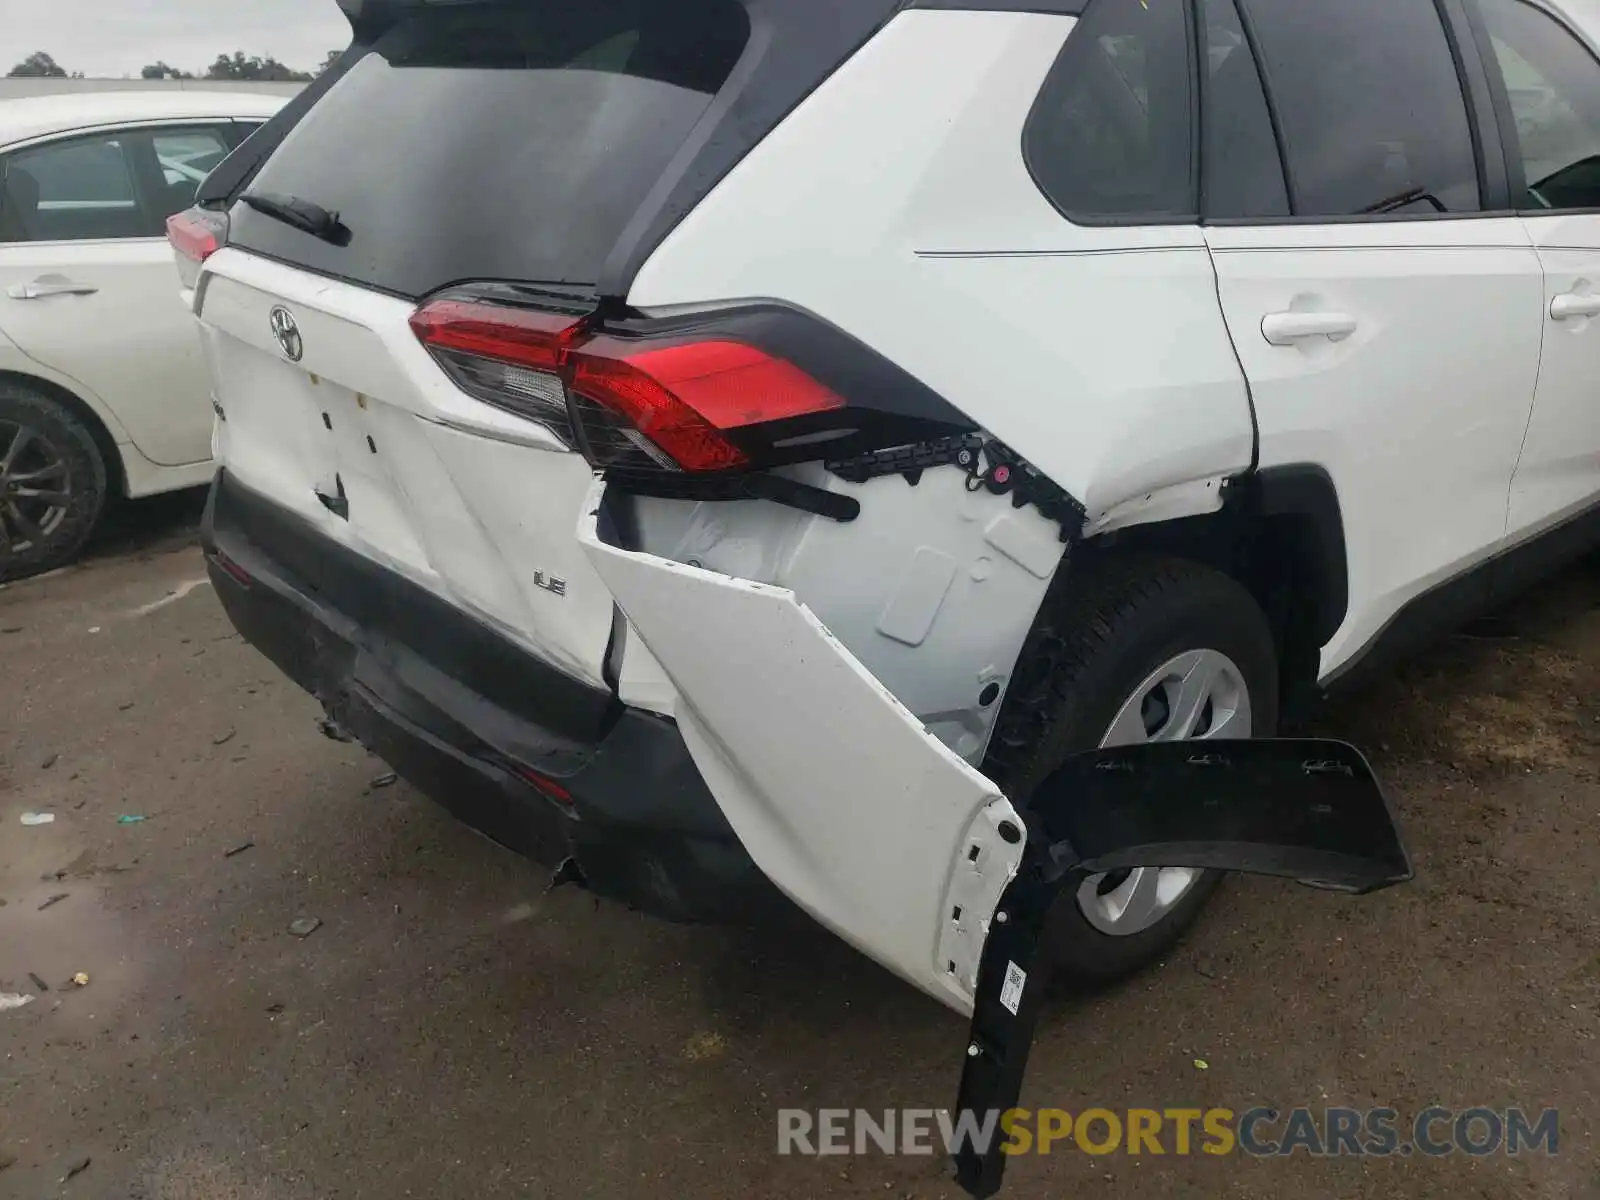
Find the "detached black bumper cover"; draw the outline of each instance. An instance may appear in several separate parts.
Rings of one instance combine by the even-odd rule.
[[[1320,888],[1361,894],[1410,880],[1413,870],[1381,788],[1360,751],[1341,743],[1311,740],[1264,740],[1245,742],[1162,743],[1094,752],[1072,758],[1042,785],[1029,812],[1029,840],[1018,874],[1001,897],[981,959],[971,1029],[957,1107],[977,1120],[1016,1107],[1050,966],[1040,946],[1047,915],[1057,901],[1070,903],[1084,880],[1102,872],[1137,866],[1189,866],[1281,876]],[[1006,1163],[997,1137],[988,1147],[962,1146],[955,1155],[958,1182],[975,1198],[998,1192]]]
[[[306,522],[218,471],[207,506],[201,537],[217,594],[238,632],[323,705],[330,718],[458,818],[514,850],[550,867],[572,858],[592,891],[668,919],[717,921],[744,917],[785,903],[742,847],[692,762],[674,722],[618,704],[615,696],[569,677],[401,576],[335,544]]]

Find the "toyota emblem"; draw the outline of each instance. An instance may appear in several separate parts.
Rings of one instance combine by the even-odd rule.
[[[272,333],[283,354],[291,361],[301,361],[304,347],[298,326],[292,314],[284,306],[276,306],[270,311],[269,322]]]

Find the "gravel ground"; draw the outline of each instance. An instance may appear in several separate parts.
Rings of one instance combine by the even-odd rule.
[[[0,991],[38,996],[0,1022],[0,1196],[182,1200],[441,1197],[957,1197],[940,1159],[878,1156],[814,1159],[775,1154],[778,1107],[943,1107],[953,1099],[965,1029],[961,1021],[815,929],[759,932],[667,926],[566,889],[545,896],[543,873],[459,826],[406,786],[372,787],[384,765],[315,733],[316,706],[231,633],[192,546],[196,499],[133,507],[87,565],[0,591]],[[1232,880],[1182,948],[1160,968],[1108,994],[1062,999],[1040,1031],[1023,1103],[1068,1108],[1322,1106],[1560,1108],[1557,1156],[1281,1159],[1057,1153],[1011,1163],[1011,1196],[1581,1199],[1600,1197],[1600,692],[1600,562],[1590,561],[1516,607],[1507,639],[1451,638],[1432,654],[1329,708],[1316,730],[1365,745],[1391,789],[1419,869],[1416,884],[1359,901],[1253,880]],[[287,932],[298,917],[322,922],[303,940]],[[23,827],[22,812],[54,812],[49,826]]]

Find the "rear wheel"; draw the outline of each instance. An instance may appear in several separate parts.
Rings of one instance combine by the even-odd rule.
[[[1095,748],[1155,741],[1271,736],[1277,717],[1277,667],[1273,638],[1265,618],[1249,592],[1221,573],[1194,563],[1149,560],[1094,564],[1082,570],[1069,567],[1028,638],[985,769],[1024,807],[1038,786],[1070,755]],[[1053,912],[1048,937],[1057,971],[1067,980],[1089,985],[1108,984],[1144,967],[1170,950],[1202,909],[1221,878],[1217,872],[1171,867],[1148,867],[1093,877]]]
[[[92,433],[75,414],[54,399],[16,384],[0,381],[0,582],[21,579],[61,566],[76,555],[100,518],[107,497],[106,467]]]

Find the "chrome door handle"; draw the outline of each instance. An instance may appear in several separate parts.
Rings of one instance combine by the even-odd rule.
[[[1551,303],[1550,314],[1553,319],[1558,321],[1600,315],[1600,294],[1587,294],[1571,292],[1554,297]]]
[[[38,280],[28,283],[14,285],[7,290],[8,296],[14,299],[25,300],[34,300],[63,295],[75,295],[84,296],[96,294],[99,288],[63,279],[61,280]]]
[[[1334,312],[1280,312],[1266,315],[1262,320],[1261,331],[1266,341],[1275,346],[1288,346],[1307,339],[1323,337],[1336,341],[1349,337],[1357,330],[1358,324],[1355,318],[1346,314]]]

